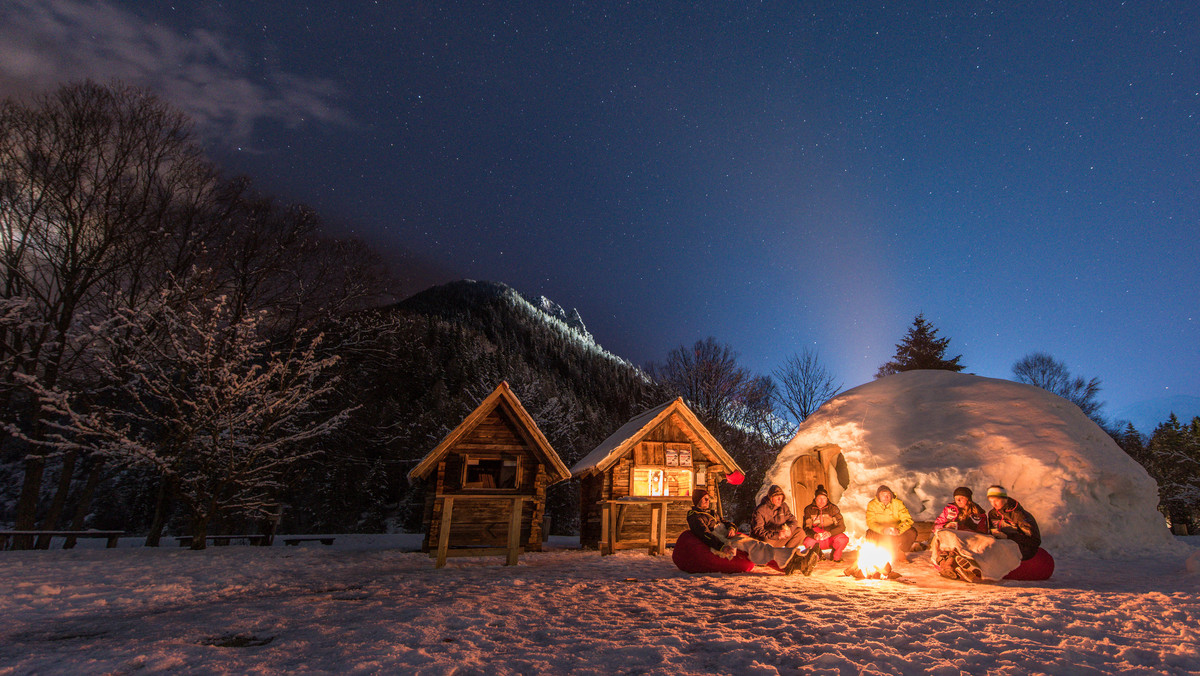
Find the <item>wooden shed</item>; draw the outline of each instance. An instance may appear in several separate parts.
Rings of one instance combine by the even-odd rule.
[[[422,548],[436,558],[438,568],[443,566],[447,557],[507,555],[506,565],[515,565],[519,554],[525,551],[540,551],[543,538],[542,525],[547,487],[570,477],[569,471],[507,384],[503,382],[408,474],[409,480],[428,479],[424,521],[425,533]]]
[[[691,506],[691,493],[696,488],[707,488],[719,513],[722,508],[717,485],[728,475],[743,471],[680,398],[635,417],[615,432],[571,469],[571,475],[581,479],[581,544],[586,547],[599,547],[604,554],[619,549],[651,546],[651,551],[662,552],[666,542],[655,531],[673,537],[687,528],[686,513]]]

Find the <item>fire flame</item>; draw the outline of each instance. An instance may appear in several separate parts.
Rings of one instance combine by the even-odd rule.
[[[891,562],[891,554],[889,550],[875,545],[871,543],[864,543],[859,547],[857,566],[865,576],[870,576],[883,573]]]

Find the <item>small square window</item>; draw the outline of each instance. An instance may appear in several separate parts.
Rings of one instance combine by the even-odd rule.
[[[474,458],[468,457],[464,468],[463,489],[516,489],[519,484],[519,458],[510,456],[500,458]]]

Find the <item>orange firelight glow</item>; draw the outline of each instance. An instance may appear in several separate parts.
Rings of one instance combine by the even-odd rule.
[[[891,553],[888,549],[877,546],[871,543],[863,543],[859,548],[858,553],[857,566],[865,576],[869,576],[884,572],[885,566],[891,563]]]

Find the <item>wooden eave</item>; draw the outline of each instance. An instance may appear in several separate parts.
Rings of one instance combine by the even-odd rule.
[[[570,471],[553,449],[544,435],[505,381],[501,384],[470,414],[409,472],[408,481],[426,477],[449,452],[468,435],[499,406],[505,405],[514,418],[520,435],[545,461],[552,484],[571,478]]]

